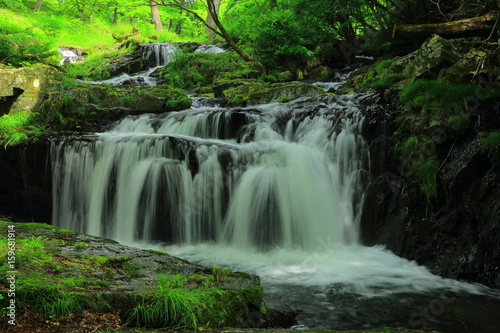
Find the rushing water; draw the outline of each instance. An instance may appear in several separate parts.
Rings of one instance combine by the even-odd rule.
[[[205,106],[198,101],[197,108],[160,115],[147,114],[124,119],[108,131],[79,141],[59,141],[52,146],[54,203],[52,224],[86,233],[113,238],[126,244],[158,249],[201,263],[222,265],[258,274],[262,280],[268,305],[298,312],[299,328],[307,327],[349,329],[387,325],[440,330],[444,332],[495,332],[499,321],[496,317],[500,310],[499,293],[480,285],[468,284],[434,276],[426,268],[396,256],[382,247],[363,247],[358,243],[358,226],[369,167],[367,144],[361,135],[363,120],[358,111],[359,100],[367,96],[354,94],[232,109]]]

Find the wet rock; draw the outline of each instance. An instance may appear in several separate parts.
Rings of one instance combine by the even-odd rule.
[[[31,221],[36,218],[37,221],[44,222],[49,222],[51,218],[52,202],[52,183],[51,162],[49,152],[50,146],[48,142],[44,140],[30,140],[32,141],[0,149],[0,182],[2,189],[0,192],[0,212],[6,215],[27,221]]]
[[[386,172],[373,180],[367,190],[363,216],[361,222],[361,236],[365,245],[382,244],[398,255],[426,266],[434,273],[445,277],[481,283],[496,288],[500,288],[500,181],[498,170],[493,169],[486,155],[480,148],[476,139],[470,139],[452,147],[449,157],[438,174],[439,191],[437,200],[430,201],[413,185],[408,180],[392,170],[397,170],[397,163],[391,150],[386,150],[389,161],[386,166]]]

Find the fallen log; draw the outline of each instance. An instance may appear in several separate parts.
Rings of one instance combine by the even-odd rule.
[[[448,38],[455,38],[479,36],[489,36],[499,17],[499,12],[490,12],[490,13],[477,17],[449,22],[433,24],[410,24],[395,25],[392,34],[392,39],[400,40],[404,40],[412,38],[426,38],[434,34],[440,35],[441,37]]]

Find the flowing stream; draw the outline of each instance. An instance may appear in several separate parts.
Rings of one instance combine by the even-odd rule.
[[[112,238],[129,245],[160,250],[209,266],[215,264],[258,274],[261,278],[268,306],[297,312],[298,328],[357,329],[384,326],[399,326],[418,329],[438,329],[444,332],[496,332],[499,323],[500,293],[482,286],[441,278],[431,274],[426,268],[396,256],[381,246],[367,247],[358,244],[358,226],[367,182],[370,158],[365,140],[361,135],[363,120],[358,109],[366,94],[352,94],[232,109],[206,105],[202,100],[196,101],[192,109],[159,115],[147,114],[127,118],[115,124],[109,131],[81,139],[54,142],[52,146],[54,203],[52,224],[85,233]]]

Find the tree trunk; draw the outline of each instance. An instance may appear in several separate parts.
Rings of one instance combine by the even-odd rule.
[[[233,50],[242,58],[246,61],[254,60],[237,45],[225,29],[218,17],[218,15],[213,2],[217,0],[207,0],[208,9],[213,19],[215,24],[219,31],[208,26],[207,21],[196,12],[187,7],[186,7],[185,3],[180,0],[172,0],[175,2],[163,5],[168,6],[173,6],[179,8],[192,14],[195,18],[199,20],[208,27],[216,34],[222,37]]]
[[[151,14],[153,23],[157,32],[162,31],[163,31],[163,28],[159,12],[158,6],[156,0],[149,0],[149,2],[151,9]]]
[[[118,21],[118,7],[116,7],[114,8],[113,17],[113,25],[117,25]]]
[[[34,8],[35,13],[36,12],[39,12],[42,6],[43,2],[43,0],[37,0],[36,4]]]
[[[220,21],[214,3],[214,2],[218,0],[207,0],[208,9],[211,14],[214,21],[214,22],[219,29],[222,36],[235,52],[242,58],[246,61],[248,61],[252,60],[250,56],[239,47],[233,40]]]
[[[270,0],[270,8],[273,9],[277,7],[277,0]]]
[[[394,39],[402,40],[414,38],[427,38],[433,34],[437,34],[445,38],[454,38],[476,36],[487,36],[491,33],[496,21],[499,17],[498,12],[492,12],[482,16],[443,23],[433,24],[398,25],[395,25],[393,30],[392,37]]]
[[[213,18],[210,10],[209,10],[207,15],[205,32],[210,34],[209,40],[213,40],[215,37],[216,33],[213,31],[217,29],[217,26]],[[213,6],[215,11],[217,15],[218,16],[221,0],[213,0]]]

